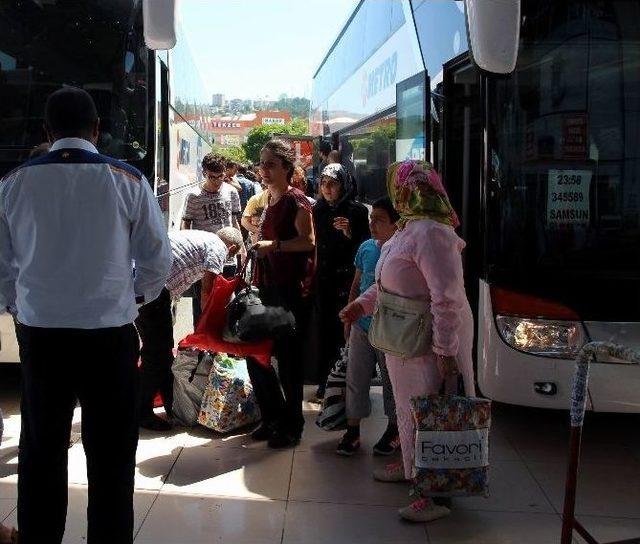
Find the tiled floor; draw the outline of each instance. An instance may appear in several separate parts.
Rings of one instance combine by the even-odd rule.
[[[363,424],[363,448],[355,458],[343,459],[332,453],[340,433],[327,433],[315,427],[313,405],[306,405],[307,425],[302,443],[293,450],[273,451],[243,435],[222,437],[201,429],[177,429],[166,436],[144,431],[140,440],[136,478],[136,544],[231,543],[238,544],[357,544],[397,543],[542,544],[559,542],[566,452],[566,418],[564,414],[495,405],[491,450],[491,498],[457,499],[452,516],[426,526],[402,523],[395,510],[408,501],[406,485],[375,483],[371,477],[372,468],[385,461],[371,456],[371,447],[384,428],[380,388],[373,389],[374,415]],[[577,509],[582,521],[599,538],[608,541],[640,536],[640,460],[637,416],[601,415],[588,418]],[[0,399],[5,415],[5,436],[0,451],[0,519],[15,525],[16,469],[17,442],[20,422],[17,404],[17,388],[6,384]],[[69,510],[65,543],[79,544],[85,541],[86,475],[82,445],[77,434],[69,458]],[[611,448],[611,462],[607,462],[606,449]]]
[[[372,468],[387,461],[371,456],[371,447],[385,428],[380,388],[372,390],[374,413],[362,426],[363,449],[352,459],[339,458],[333,451],[341,433],[327,433],[314,426],[316,405],[304,404],[307,422],[302,442],[293,450],[275,452],[243,435],[221,437],[202,428],[178,429],[165,435],[143,432],[138,451],[135,504],[136,544],[201,544],[208,543],[258,544],[450,544],[551,544],[559,542],[568,434],[568,414],[495,405],[491,444],[491,497],[455,500],[452,516],[425,526],[400,522],[396,508],[409,502],[406,484],[379,484],[371,479]],[[640,416],[596,415],[587,418],[577,510],[582,523],[605,542],[640,536]],[[20,424],[17,377],[1,368],[0,405],[5,413],[5,433],[0,450],[0,519],[15,525],[17,450]],[[86,474],[83,448],[76,432],[69,457],[69,508],[65,543],[85,543]]]

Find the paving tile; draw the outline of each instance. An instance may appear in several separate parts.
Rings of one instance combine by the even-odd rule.
[[[313,501],[346,504],[404,506],[409,502],[408,483],[383,483],[374,481],[372,475],[374,467],[389,463],[388,459],[373,458],[366,454],[355,456],[350,458],[340,457],[331,452],[313,451],[295,451],[289,499],[297,501]]]
[[[13,511],[16,507],[16,499],[0,499],[0,521],[5,520]]]
[[[63,544],[77,544],[82,542],[86,542],[87,536],[86,518],[87,498],[87,486],[70,486],[69,491],[69,497],[65,535],[64,534]],[[139,529],[152,504],[156,497],[158,491],[136,491],[134,495],[134,532]],[[14,510],[10,516],[5,520],[5,524],[11,526],[17,526],[17,511]]]
[[[516,513],[458,510],[454,509],[449,517],[427,524],[428,542],[432,544],[552,544],[560,541],[561,529],[560,516],[551,514]]]
[[[296,447],[296,451],[315,451],[334,452],[345,431],[343,430],[327,431],[318,427],[315,423],[315,414],[305,414],[305,426],[301,443]],[[369,418],[362,421],[361,426],[361,448],[358,455],[371,455],[373,446],[379,439],[387,427],[387,420],[379,418]]]
[[[617,465],[589,464],[583,463],[580,468],[580,472],[577,492],[576,511],[578,515],[630,518],[640,518],[640,468],[637,464],[627,465]],[[531,471],[557,510],[561,512],[564,499],[566,468],[565,463],[528,463]]]
[[[287,508],[283,544],[352,544],[356,543],[371,544],[426,544],[425,525],[404,523],[398,516],[397,509],[392,507],[334,504],[290,501]]]
[[[258,500],[162,494],[154,504],[136,539],[136,544],[175,544],[179,543],[206,544],[221,542],[239,544],[280,544],[282,533],[286,503],[281,501]]]
[[[519,512],[556,513],[553,506],[545,496],[539,485],[531,475],[525,464],[520,461],[493,461],[490,466],[490,494],[488,498],[479,497],[455,498],[455,506],[462,509]]]
[[[292,464],[293,450],[278,451],[272,450],[254,450],[234,448],[192,447],[183,449],[162,490],[162,494],[198,494],[221,497],[237,497],[259,499],[263,498],[279,500],[287,499]]]
[[[489,439],[490,440],[489,447],[490,462],[499,461],[520,461],[521,457],[520,455],[504,434],[499,428],[491,428]]]
[[[588,516],[578,516],[578,520],[597,541],[602,542],[614,542],[622,540],[629,540],[635,538],[640,539],[640,519],[628,519]],[[573,540],[581,544],[585,542],[577,533]]]
[[[136,460],[135,489],[147,489],[158,490],[162,487],[164,479],[172,467],[182,448],[163,438],[159,437],[154,439],[141,440],[138,445]],[[69,482],[77,484],[87,484],[86,457],[81,443],[77,443],[69,449]]]

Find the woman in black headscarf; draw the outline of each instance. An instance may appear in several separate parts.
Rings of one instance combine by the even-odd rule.
[[[368,212],[365,206],[353,200],[350,184],[350,177],[342,165],[335,163],[330,163],[322,170],[320,185],[320,198],[313,208],[313,213],[317,248],[316,303],[319,320],[318,398],[323,397],[327,377],[340,352],[340,348],[344,346],[344,328],[337,314],[347,302],[354,271],[354,258],[361,243],[370,237],[368,218]]]

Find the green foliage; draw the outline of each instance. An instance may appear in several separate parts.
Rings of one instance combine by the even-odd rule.
[[[248,133],[247,140],[242,146],[245,152],[246,156],[251,162],[255,163],[259,162],[260,151],[266,142],[270,140],[274,134],[280,134],[303,135],[308,134],[308,121],[305,119],[294,119],[291,123],[283,125],[264,125],[252,128]]]
[[[371,153],[380,153],[378,152],[388,153],[395,144],[396,132],[396,124],[387,124],[385,125],[379,125],[370,133],[363,137],[351,140],[354,150],[354,159],[366,159],[368,150]]]
[[[247,156],[245,151],[242,146],[233,146],[223,147],[219,145],[213,144],[212,151],[221,155],[226,158],[243,164],[247,162]]]
[[[309,117],[310,109],[310,100],[306,98],[300,97],[290,98],[282,97],[276,102],[274,106],[276,110],[291,112],[292,117],[296,118],[298,117],[307,119]]]

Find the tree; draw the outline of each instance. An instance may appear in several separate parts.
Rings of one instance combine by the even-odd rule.
[[[227,159],[229,159],[239,163],[243,163],[243,164],[247,162],[247,156],[245,151],[242,146],[232,146],[224,147],[213,144],[212,151],[221,155]]]
[[[274,107],[276,110],[283,111],[288,111],[293,117],[308,118],[310,111],[310,103],[309,99],[301,97],[289,98],[282,94],[279,99],[275,102]]]
[[[262,125],[251,129],[248,134],[246,143],[242,145],[248,159],[256,164],[259,160],[260,151],[266,142],[270,140],[274,134],[280,134],[303,135],[308,134],[308,122],[304,119],[294,119],[291,123],[283,125]]]

